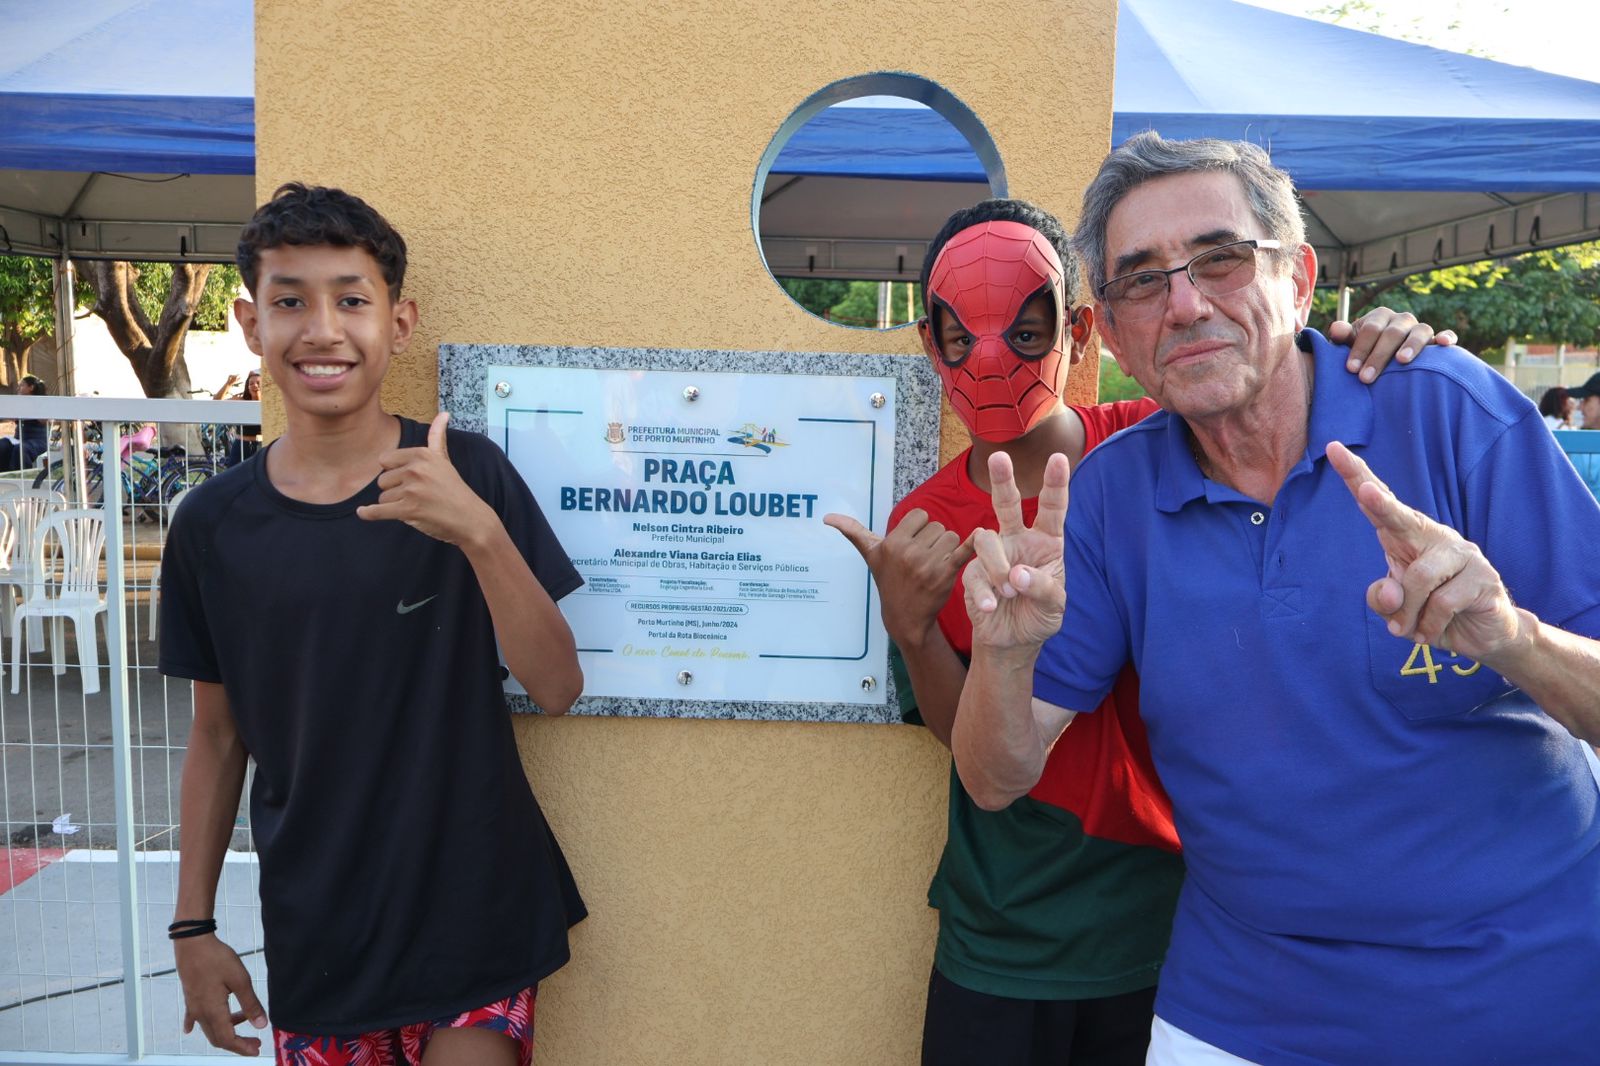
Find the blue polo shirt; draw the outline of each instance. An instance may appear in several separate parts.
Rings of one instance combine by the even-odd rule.
[[[1594,1061],[1600,1050],[1600,796],[1581,744],[1489,669],[1439,649],[1397,640],[1365,605],[1365,588],[1387,570],[1376,535],[1323,453],[1331,439],[1350,445],[1404,501],[1456,529],[1483,549],[1519,604],[1561,628],[1600,637],[1600,510],[1527,399],[1477,358],[1439,351],[1409,366],[1393,366],[1370,388],[1342,369],[1346,351],[1307,331],[1316,369],[1308,448],[1269,507],[1202,477],[1181,419],[1159,412],[1100,446],[1075,471],[1066,534],[1067,618],[1040,655],[1034,693],[1063,708],[1095,708],[1129,659],[1142,677],[1141,705],[1158,770],[1171,796],[1188,869],[1156,1010],[1166,1021],[1234,1054],[1263,1063],[1542,1063]]]

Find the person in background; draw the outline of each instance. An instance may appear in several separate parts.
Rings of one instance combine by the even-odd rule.
[[[245,424],[238,427],[229,444],[224,462],[225,467],[235,466],[256,453],[260,446],[262,435],[261,424]],[[261,395],[261,376],[259,370],[251,370],[245,378],[243,388],[239,394],[231,397],[227,395],[232,387],[240,379],[232,373],[213,396],[215,400],[230,399],[259,402]]]
[[[1578,405],[1567,388],[1556,386],[1547,390],[1541,398],[1539,404],[1539,411],[1547,426],[1552,430],[1563,430],[1576,428],[1573,424],[1573,415]]]
[[[1569,396],[1578,401],[1578,408],[1573,416],[1574,428],[1582,428],[1600,430],[1600,371],[1590,377],[1584,384],[1567,390]]]
[[[17,422],[17,439],[5,438],[0,440],[0,471],[14,471],[31,467],[48,448],[49,424],[47,420],[37,419],[24,419]],[[43,380],[30,373],[21,378],[17,387],[17,396],[48,395],[48,389]]]

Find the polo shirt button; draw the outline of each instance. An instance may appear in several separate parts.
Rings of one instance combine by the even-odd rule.
[[[1253,525],[1260,525],[1264,523],[1265,519],[1265,515],[1259,511],[1251,513],[1250,520]]]

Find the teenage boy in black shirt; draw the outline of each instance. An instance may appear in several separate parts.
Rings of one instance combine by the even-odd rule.
[[[384,412],[378,392],[391,358],[406,348],[418,319],[416,303],[402,297],[405,242],[370,205],[337,189],[282,186],[243,231],[237,259],[253,301],[237,300],[234,313],[285,401],[287,429],[268,449],[194,490],[172,528],[163,565],[162,672],[194,681],[195,716],[182,777],[180,879],[173,935],[186,1002],[185,1031],[198,1023],[213,1046],[254,1056],[261,1042],[233,1031],[244,1020],[262,1030],[268,1021],[238,955],[215,936],[214,893],[249,758],[257,763],[251,801],[278,1062],[529,1063],[536,983],[568,960],[567,929],[586,914],[568,868],[525,779],[503,698],[497,644],[512,672],[546,713],[564,714],[583,688],[573,638],[554,601],[582,584],[525,485],[501,452],[482,436],[447,430],[447,413],[427,426]]]

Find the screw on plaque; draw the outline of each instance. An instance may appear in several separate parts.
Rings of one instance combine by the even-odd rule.
[[[875,392],[869,398],[870,405],[875,409],[881,409],[886,405],[887,399],[883,393]]]
[[[501,381],[496,383],[493,390],[496,396],[503,399],[509,396],[512,391],[512,387],[509,382]]]
[[[700,390],[695,386],[691,385],[685,387],[682,394],[685,400],[689,402],[694,402],[700,397]]]
[[[877,682],[875,677],[869,675],[862,678],[860,682],[861,689],[865,692],[871,692],[876,688]]]
[[[677,680],[680,685],[687,686],[691,684],[693,680],[693,676],[691,672],[687,670],[682,670],[677,675]]]

